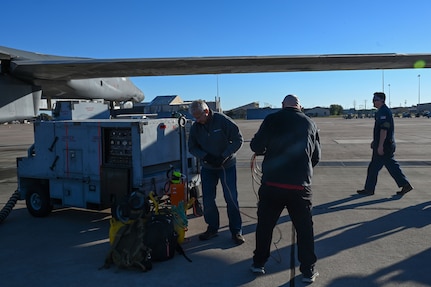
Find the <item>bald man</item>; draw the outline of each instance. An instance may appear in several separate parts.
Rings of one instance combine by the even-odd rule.
[[[282,110],[267,116],[254,136],[250,144],[252,151],[259,155],[264,155],[262,166],[262,174],[261,185],[259,190],[258,219],[256,230],[256,247],[254,251],[253,263],[250,269],[255,274],[265,274],[264,265],[269,257],[273,231],[282,211],[287,208],[293,224],[297,233],[298,257],[303,282],[312,283],[319,274],[315,269],[315,264],[317,260],[314,250],[314,236],[312,216],[312,201],[311,180],[314,166],[319,162],[321,153],[318,130],[314,122],[302,112],[298,97],[294,95],[287,95],[282,102]]]

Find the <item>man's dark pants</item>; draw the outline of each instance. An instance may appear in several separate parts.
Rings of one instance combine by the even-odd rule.
[[[367,175],[366,182],[364,188],[368,191],[374,192],[377,182],[378,174],[384,165],[392,177],[395,181],[399,188],[409,183],[406,177],[403,173],[400,167],[398,162],[395,160],[394,155],[395,148],[393,147],[391,151],[386,153],[382,156],[378,155],[377,150],[373,149],[373,153],[372,158],[367,170]]]
[[[259,190],[258,221],[256,231],[256,248],[254,252],[253,262],[255,266],[264,266],[270,255],[270,251],[272,239],[273,230],[283,210],[286,207],[297,233],[298,257],[301,272],[306,272],[313,268],[317,259],[314,250],[314,237],[312,216],[311,189],[299,190],[283,189],[262,185]]]
[[[236,165],[232,165],[231,167],[215,169],[202,168],[201,172],[204,213],[205,222],[208,224],[208,228],[214,231],[218,231],[220,225],[219,212],[216,203],[216,197],[217,185],[220,179],[222,187],[223,193],[227,206],[227,213],[229,221],[229,228],[233,236],[234,234],[242,234],[242,221],[238,203],[237,176]]]

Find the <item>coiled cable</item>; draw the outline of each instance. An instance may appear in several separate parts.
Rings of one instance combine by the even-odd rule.
[[[8,216],[11,212],[19,198],[20,197],[19,192],[17,189],[12,195],[6,204],[2,209],[0,212],[0,223],[2,223]]]

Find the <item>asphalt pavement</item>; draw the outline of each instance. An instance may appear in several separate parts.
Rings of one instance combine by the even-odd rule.
[[[370,143],[372,135],[373,119],[343,119],[315,118],[321,134],[323,160],[314,170],[313,189],[315,240],[318,259],[316,266],[320,274],[313,286],[343,287],[348,286],[410,286],[431,286],[431,274],[428,261],[431,257],[431,200],[429,191],[431,170],[431,118],[395,119],[397,148],[396,158],[415,189],[402,197],[394,195],[399,189],[385,168],[380,173],[375,196],[361,196],[355,190],[363,188],[368,163],[371,157]],[[266,265],[267,274],[257,277],[249,271],[255,243],[256,213],[258,182],[253,181],[250,166],[252,155],[248,143],[262,122],[238,120],[245,139],[245,143],[238,153],[238,184],[240,208],[242,214],[245,244],[237,246],[231,240],[222,192],[218,193],[217,201],[220,208],[221,226],[218,236],[208,241],[199,241],[198,235],[207,228],[202,217],[194,217],[189,213],[189,225],[183,249],[193,262],[189,262],[178,253],[172,260],[154,263],[153,270],[145,273],[133,270],[123,270],[115,267],[99,270],[109,249],[109,210],[97,211],[69,208],[55,210],[47,218],[34,218],[27,212],[24,201],[19,201],[11,213],[0,225],[0,287],[23,286],[182,286],[186,287],[203,286],[303,286],[297,260],[291,263],[291,254],[296,252],[289,215],[284,212],[274,233],[271,257]],[[26,156],[28,147],[33,143],[33,124],[0,125],[0,208],[4,206],[17,187],[15,160],[17,156]]]

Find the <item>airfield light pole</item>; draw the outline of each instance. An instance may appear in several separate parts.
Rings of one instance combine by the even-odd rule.
[[[391,103],[390,96],[391,98],[390,84],[388,84],[388,89],[389,103],[389,108],[391,108]]]
[[[215,99],[216,107],[217,111],[220,112],[221,110],[220,104],[219,91],[219,76],[217,73],[216,78],[216,101]]]
[[[216,80],[217,92],[216,90],[217,96],[218,99],[219,95],[219,75],[217,75]]]
[[[418,76],[418,107],[420,103],[420,73]]]

